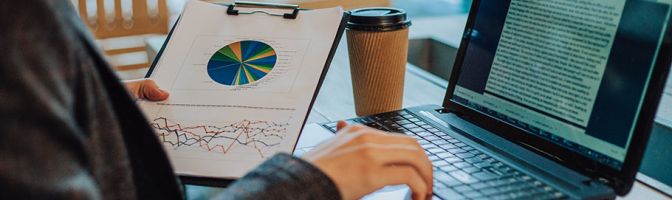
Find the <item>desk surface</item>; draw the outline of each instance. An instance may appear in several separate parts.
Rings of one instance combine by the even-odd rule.
[[[347,50],[344,38],[337,51],[314,106],[310,113],[307,123],[316,123],[351,118],[355,117],[354,105]],[[441,105],[444,97],[447,82],[410,64],[407,68],[403,107],[409,107],[430,104]],[[415,21],[410,33],[410,38],[431,38],[449,45],[458,46],[463,29],[466,22],[466,16],[456,16],[441,18],[431,18]],[[665,199],[671,198],[637,181],[630,194],[619,199],[644,199],[648,200]],[[656,121],[672,128],[672,89],[669,80]],[[222,189],[201,187],[190,186],[186,190],[194,190],[197,197],[208,198]],[[148,42],[150,48],[159,49],[165,37],[163,37],[154,42]],[[142,77],[145,71],[141,70],[136,77]],[[432,26],[437,23],[449,25],[441,26]]]
[[[350,76],[349,63],[347,51],[347,46],[344,38],[340,44],[325,80],[308,119],[307,123],[315,123],[332,121],[356,117]],[[410,64],[408,64],[405,82],[404,107],[409,107],[430,104],[434,104],[441,105],[445,94],[445,88],[447,83],[428,73]],[[634,186],[630,194],[618,199],[644,199],[648,200],[661,199],[672,199],[653,189],[637,181]],[[422,37],[426,34],[412,32],[410,37]],[[450,19],[457,23],[464,23],[463,16],[462,19],[458,18]],[[456,40],[449,37],[441,39],[453,42]],[[461,33],[462,26],[458,25],[454,26],[459,28]]]

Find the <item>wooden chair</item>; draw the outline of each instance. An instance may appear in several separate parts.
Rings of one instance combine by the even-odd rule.
[[[82,19],[87,25],[95,36],[99,44],[106,54],[108,59],[116,69],[121,71],[138,69],[148,67],[149,65],[147,58],[144,38],[149,35],[165,35],[168,31],[168,15],[166,0],[71,0]],[[144,59],[137,58],[144,53]],[[150,4],[152,9],[147,9]]]

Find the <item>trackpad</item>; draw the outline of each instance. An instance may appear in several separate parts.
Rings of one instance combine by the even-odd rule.
[[[396,186],[388,186],[381,189],[371,194],[366,196],[361,199],[368,200],[400,200],[411,199],[411,192],[409,187],[405,185],[400,185]]]
[[[314,124],[307,124],[304,128],[300,136],[293,155],[299,157],[309,151],[314,147],[326,140],[327,140],[335,136],[335,134],[328,130],[324,128],[318,124],[312,123]]]

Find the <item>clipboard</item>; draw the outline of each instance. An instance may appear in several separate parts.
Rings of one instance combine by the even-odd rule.
[[[301,9],[298,5],[290,4],[268,3],[241,1],[236,1],[235,3],[229,4],[216,4],[227,7],[227,15],[238,17],[246,17],[243,15],[264,14],[276,17],[280,17],[289,20],[295,20],[305,9]],[[326,60],[318,81],[316,89],[313,93],[309,104],[308,111],[303,119],[300,131],[299,136],[295,142],[292,151],[296,150],[296,144],[301,135],[318,94],[323,83],[343,34],[348,20],[348,15],[343,15],[338,27],[335,38],[334,38]],[[187,184],[205,186],[222,187],[226,187],[235,181],[235,179],[183,175],[177,174],[183,184]],[[150,78],[157,66],[168,45],[169,42],[174,33],[176,28],[182,17],[181,15],[175,23],[168,34],[166,39],[157,54],[144,78]],[[290,10],[290,12],[284,13],[277,13],[265,10],[268,9],[275,9]],[[255,8],[256,10],[244,12],[237,9],[241,7],[248,8]]]

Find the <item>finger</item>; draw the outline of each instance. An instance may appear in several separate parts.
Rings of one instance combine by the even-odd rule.
[[[154,81],[150,79],[145,79],[147,80],[144,80],[141,86],[140,94],[142,94],[140,96],[146,99],[153,101],[161,101],[167,99],[169,96],[168,92],[161,90],[158,86]]]
[[[415,168],[422,176],[427,185],[432,186],[433,182],[432,165],[423,149],[417,147],[412,145],[396,144],[364,144],[353,148],[362,148],[364,154],[368,155],[368,159],[374,162],[378,165],[384,166],[397,165],[406,165]]]
[[[351,133],[363,130],[368,130],[372,132],[375,132],[383,134],[388,134],[393,135],[404,136],[404,134],[395,133],[393,134],[389,134],[393,132],[390,132],[384,131],[377,129],[361,124],[353,124],[348,126],[347,124],[348,123],[343,121],[344,124],[339,123],[341,122],[340,120],[337,124],[338,130],[341,132],[349,132]],[[346,125],[343,127],[339,127],[339,125]]]
[[[348,131],[340,131],[336,138],[336,141],[340,141],[339,146],[344,149],[359,146],[363,144],[396,145],[394,144],[400,145],[398,144],[408,145],[413,147],[419,151],[424,152],[423,148],[420,145],[415,138],[409,137],[404,135],[388,134],[385,132],[372,129],[368,128],[360,128],[359,130],[352,133],[342,133]],[[426,154],[420,155],[425,158],[429,162],[430,162]]]
[[[385,186],[405,184],[410,188],[412,192],[412,196],[414,200],[422,200],[431,195],[432,191],[431,185],[428,185],[424,180],[422,175],[416,170],[413,167],[400,165],[395,165],[382,168],[381,170],[377,170],[375,175],[374,182],[374,188],[381,188]]]
[[[338,131],[339,135],[341,133],[353,133],[357,131],[363,129],[374,130],[376,130],[369,127],[359,124],[351,124],[353,125],[348,125],[342,128]],[[337,125],[338,127],[338,124]]]
[[[339,132],[338,138],[345,142],[341,146],[341,148],[348,148],[365,144],[389,144],[392,143],[388,140],[382,141],[381,137],[385,135],[385,134],[366,127],[359,127],[362,125],[353,125],[347,127],[342,131]],[[350,131],[355,130],[357,131]]]
[[[135,80],[125,80],[123,81],[124,85],[135,100],[140,98],[139,90],[141,83],[145,80],[143,79],[139,79]]]
[[[344,121],[338,121],[337,124],[337,131],[339,131],[349,125],[348,124],[348,123]]]
[[[361,129],[351,134],[355,138],[350,142],[353,144],[362,144],[366,143],[383,144],[404,144],[414,146],[418,149],[422,149],[421,145],[417,141],[415,138],[404,135],[394,134],[389,134],[389,133],[372,129]]]

